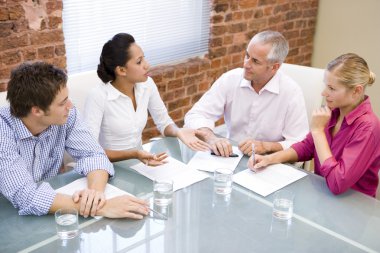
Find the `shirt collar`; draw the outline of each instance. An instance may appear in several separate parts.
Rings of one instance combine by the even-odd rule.
[[[269,81],[260,91],[259,94],[260,94],[265,90],[267,91],[275,94],[279,94],[280,90],[280,81],[279,83],[280,75],[281,75],[280,71],[277,71],[276,73]],[[251,81],[247,80],[243,77],[241,80],[240,85],[240,87],[248,87],[252,89],[253,89],[251,85]]]
[[[126,95],[122,93],[117,89],[110,83],[107,83],[105,87],[105,88],[107,92],[107,98],[109,101],[112,100],[116,100],[119,96],[123,96],[126,97]]]
[[[34,136],[25,125],[20,118],[14,117],[12,116],[14,120],[15,126],[15,132],[19,139],[35,138],[39,138],[40,139],[50,135],[53,127],[52,125],[50,126],[37,136]]]
[[[353,110],[344,117],[344,121],[348,124],[346,125],[351,125],[356,119],[365,114],[371,111],[372,111],[369,97],[366,94],[365,98],[362,103],[361,103]],[[340,114],[339,108],[335,108],[332,112],[332,116],[330,122],[328,126],[329,128],[335,126],[335,125]]]
[[[20,118],[14,117],[12,115],[15,125],[15,131],[19,139],[25,139],[33,136],[32,134],[24,124]]]
[[[107,94],[107,98],[109,101],[118,99],[120,96],[123,97],[128,97],[128,96],[124,94],[114,87],[111,83],[107,83],[105,87],[106,87]],[[147,88],[146,85],[142,85],[145,83],[136,83],[135,86],[135,93],[136,99],[140,93]]]
[[[368,96],[365,96],[364,100],[353,110],[345,116],[345,119],[348,125],[351,125],[356,119],[365,114],[371,111],[371,105],[370,100]]]

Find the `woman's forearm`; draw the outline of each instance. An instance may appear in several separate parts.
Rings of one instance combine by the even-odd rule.
[[[130,159],[138,159],[138,150],[132,149],[134,150],[105,150],[105,152],[108,158],[111,162],[115,162]]]

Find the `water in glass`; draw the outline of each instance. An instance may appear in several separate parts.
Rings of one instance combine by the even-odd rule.
[[[153,188],[154,194],[154,204],[161,206],[168,205],[172,202],[173,188],[173,183],[171,182],[154,182],[154,190]]]
[[[61,215],[56,217],[56,222],[57,232],[58,236],[62,239],[70,239],[75,237],[78,233],[78,223],[77,216],[74,214],[63,214]]]
[[[287,220],[291,218],[293,213],[293,201],[288,199],[275,199],[273,203],[273,216],[279,219]]]

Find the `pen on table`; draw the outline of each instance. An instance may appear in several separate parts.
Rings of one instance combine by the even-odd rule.
[[[253,164],[255,164],[255,145],[256,144],[252,143],[252,152],[251,157],[252,155]]]
[[[234,153],[232,153],[228,156],[231,157],[238,157],[238,155]],[[215,155],[215,156],[217,155],[213,152],[211,152],[211,155]]]
[[[251,153],[252,161],[253,165],[255,165],[255,145],[256,144],[252,143],[252,155]]]
[[[155,214],[166,220],[169,218],[165,215],[149,207],[148,208],[149,210]]]

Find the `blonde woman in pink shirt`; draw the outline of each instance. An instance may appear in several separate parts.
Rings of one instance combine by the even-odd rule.
[[[369,97],[365,95],[365,87],[373,84],[375,80],[375,74],[370,71],[365,60],[356,54],[349,53],[339,56],[328,64],[325,73],[324,81],[326,86],[322,94],[326,100],[327,106],[316,109],[313,113],[310,132],[304,140],[293,145],[288,149],[265,156],[256,155],[254,161],[251,157],[248,162],[248,167],[255,171],[270,164],[287,162],[306,161],[314,158],[315,166],[315,173],[324,177],[331,192],[335,194],[340,194],[351,188],[373,197],[375,196],[379,180],[378,174],[380,166],[380,121],[372,110]]]

